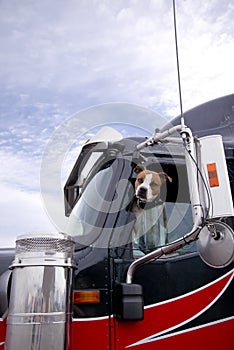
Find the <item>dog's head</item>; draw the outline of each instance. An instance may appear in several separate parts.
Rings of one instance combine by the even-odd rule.
[[[141,165],[137,165],[134,170],[135,171],[137,175],[135,183],[135,193],[137,198],[141,201],[146,203],[147,202],[152,202],[158,199],[160,199],[160,190],[163,183],[167,180],[172,183],[172,179],[167,174],[163,172],[159,172],[159,173],[146,169],[145,166]]]

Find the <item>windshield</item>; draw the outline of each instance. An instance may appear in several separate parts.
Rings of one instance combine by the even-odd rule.
[[[122,159],[115,159],[103,165],[103,167],[98,171],[85,188],[80,198],[76,204],[69,218],[67,232],[75,238],[76,242],[85,245],[93,245],[101,247],[108,247],[114,231],[121,231],[125,229],[126,220],[132,226],[134,222],[134,215],[126,209],[134,195],[132,185],[128,180],[123,178],[124,162]],[[118,245],[122,245],[122,242],[118,242]]]

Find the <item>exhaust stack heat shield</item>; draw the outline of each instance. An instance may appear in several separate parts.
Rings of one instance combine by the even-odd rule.
[[[60,350],[69,349],[69,321],[71,316],[70,305],[72,274],[73,265],[72,260],[74,248],[74,243],[70,237],[59,233],[53,234],[38,234],[19,236],[16,241],[16,248],[15,259],[11,267],[13,269],[8,318],[7,319],[7,332],[5,350],[10,350],[14,349],[23,350],[43,350],[48,349],[53,350]]]

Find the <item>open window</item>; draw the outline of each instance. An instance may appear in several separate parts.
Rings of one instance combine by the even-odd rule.
[[[149,157],[144,164],[147,169],[159,172],[163,171],[172,178],[172,182],[166,181],[161,189],[161,202],[157,205],[145,205],[143,213],[141,215],[140,225],[138,225],[138,230],[134,244],[134,256],[139,257],[150,252],[183,236],[190,231],[193,225],[192,211],[191,208],[187,174],[184,157],[181,154],[174,157],[167,155],[160,158],[158,154],[155,154],[154,157]],[[193,243],[177,251],[177,254],[183,254],[195,251],[196,248],[194,243]]]

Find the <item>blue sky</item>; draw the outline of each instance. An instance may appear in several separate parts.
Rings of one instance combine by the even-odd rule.
[[[125,123],[142,127],[142,132],[153,131],[156,125],[155,113],[160,114],[163,120],[168,120],[179,114],[179,105],[172,8],[172,0],[40,0],[0,0],[0,40],[1,44],[0,59],[0,136],[0,156],[1,168],[0,179],[1,199],[0,246],[14,245],[14,240],[17,235],[33,231],[58,230],[51,222],[41,195],[41,182],[40,175],[44,149],[48,143],[69,120],[77,119],[78,138],[72,134],[67,150],[72,145],[85,137],[84,133],[98,125],[110,122]],[[178,39],[183,105],[185,111],[199,104],[218,97],[233,93],[234,21],[234,5],[232,0],[177,0],[177,13]],[[104,112],[101,118],[94,106],[115,106],[115,112],[108,114]],[[133,112],[139,107],[142,112],[127,116],[122,111],[124,107],[127,111],[130,105]],[[92,113],[84,114],[87,109]],[[147,110],[151,111],[146,119]],[[65,178],[67,169],[63,170]],[[63,185],[62,179],[59,192]]]

